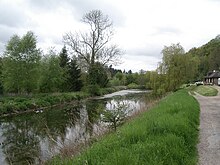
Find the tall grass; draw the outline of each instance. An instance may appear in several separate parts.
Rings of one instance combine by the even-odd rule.
[[[197,153],[196,146],[198,139],[199,111],[199,106],[197,101],[184,90],[180,90],[170,95],[163,100],[149,111],[144,113],[118,129],[116,133],[109,134],[103,137],[98,141],[94,143],[91,147],[76,157],[70,158],[57,157],[47,163],[50,164],[61,164],[70,165],[74,164],[107,165],[120,165],[129,164],[134,165],[138,164],[161,165],[195,165],[197,162]]]

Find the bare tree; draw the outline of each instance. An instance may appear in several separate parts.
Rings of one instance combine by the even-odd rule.
[[[63,37],[64,39],[64,43],[70,47],[78,58],[81,64],[85,64],[87,68],[91,66],[96,62],[99,62],[104,65],[109,64],[117,64],[120,60],[120,56],[122,55],[122,51],[116,46],[118,45],[110,45],[110,41],[113,35],[112,23],[107,15],[103,15],[103,13],[99,10],[93,10],[88,13],[85,14],[82,19],[82,22],[88,24],[89,26],[89,31],[84,33],[68,33]]]

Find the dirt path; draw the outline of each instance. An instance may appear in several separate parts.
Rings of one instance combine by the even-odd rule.
[[[218,89],[218,96],[210,97],[206,97],[199,95],[195,96],[198,101],[199,101],[201,113],[200,111],[200,128],[198,149],[199,155],[199,165],[220,165],[220,88],[216,86],[215,88]]]

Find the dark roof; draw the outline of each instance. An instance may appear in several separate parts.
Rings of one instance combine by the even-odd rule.
[[[216,72],[212,72],[211,75],[209,72],[207,76],[204,77],[207,78],[220,78],[220,72],[218,71],[214,71]]]

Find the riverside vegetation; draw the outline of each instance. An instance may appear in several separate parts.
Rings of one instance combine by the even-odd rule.
[[[199,111],[199,103],[191,96],[190,96],[186,90],[180,90],[162,99],[159,104],[152,108],[148,112],[144,112],[141,115],[120,127],[116,133],[108,134],[101,138],[98,142],[94,142],[91,147],[84,151],[80,155],[71,158],[61,157],[57,156],[46,164],[63,164],[67,165],[78,164],[90,164],[94,165],[105,164],[150,164],[152,165],[173,164],[196,165],[198,157],[196,146],[198,139]]]
[[[93,96],[91,93],[82,91],[80,92],[58,93],[50,94],[39,94],[31,96],[20,96],[8,97],[10,96],[2,97],[0,99],[0,116],[5,116],[13,114],[23,113],[36,110],[37,111],[42,110],[46,108],[50,108],[52,106],[69,103],[83,99]],[[102,95],[114,92],[119,90],[126,89],[126,87],[124,86],[117,86],[119,87],[103,88],[96,91],[97,95]]]

